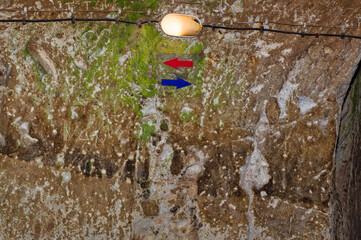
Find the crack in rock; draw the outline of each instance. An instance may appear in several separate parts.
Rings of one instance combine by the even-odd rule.
[[[239,182],[241,186],[248,195],[249,197],[249,203],[248,210],[246,214],[249,226],[248,227],[248,235],[247,239],[250,240],[254,239],[255,232],[254,225],[255,221],[252,206],[254,196],[253,191],[254,187],[259,190],[268,183],[271,177],[268,173],[269,169],[269,165],[263,155],[261,151],[263,143],[265,139],[264,135],[266,134],[267,130],[264,123],[268,124],[268,120],[264,111],[260,119],[255,128],[254,135],[253,139],[251,136],[250,140],[252,140],[254,144],[254,151],[248,156],[246,160],[246,164],[239,169],[240,176],[240,180]]]

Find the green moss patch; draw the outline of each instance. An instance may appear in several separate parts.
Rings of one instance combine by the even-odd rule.
[[[186,121],[193,121],[191,122],[195,121],[195,118],[194,113],[190,112],[192,113],[181,113],[180,118],[181,120]]]
[[[141,125],[142,131],[140,137],[143,141],[147,142],[150,138],[151,136],[155,135],[155,126],[153,125],[149,125],[148,123],[144,123],[142,124]]]

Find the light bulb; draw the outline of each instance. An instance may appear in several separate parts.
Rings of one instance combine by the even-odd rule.
[[[167,14],[167,15],[163,17],[162,21],[160,22],[163,32],[168,35],[173,36],[179,37],[194,36],[202,29],[202,25],[200,23],[199,19],[193,16],[179,14],[175,14],[171,13],[173,14]]]

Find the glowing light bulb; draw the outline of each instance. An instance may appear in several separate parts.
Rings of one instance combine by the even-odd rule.
[[[202,24],[201,26],[199,19],[193,16],[178,14],[172,14],[174,13],[164,16],[164,17],[160,23],[162,29],[165,34],[172,36],[183,37],[190,36],[194,36],[199,33],[199,32],[202,28]]]

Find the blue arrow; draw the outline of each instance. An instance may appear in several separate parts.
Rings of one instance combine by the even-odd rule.
[[[177,88],[177,89],[185,87],[190,85],[192,84],[180,78],[177,78],[177,80],[173,80],[163,79],[162,80],[161,84],[165,86],[176,86]]]

